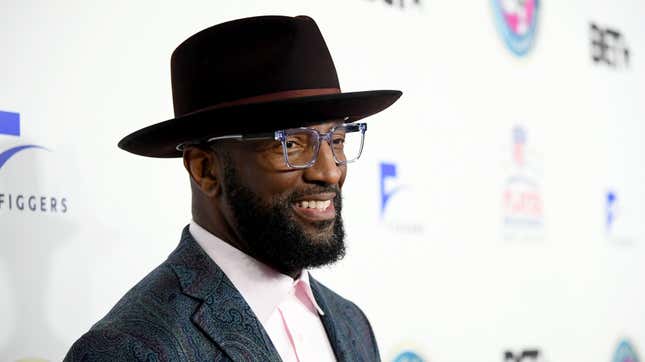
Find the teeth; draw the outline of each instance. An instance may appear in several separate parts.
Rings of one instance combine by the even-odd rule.
[[[321,210],[321,211],[326,209],[330,206],[331,202],[331,200],[322,201],[312,200],[310,201],[301,201],[298,206],[305,208],[316,209]]]

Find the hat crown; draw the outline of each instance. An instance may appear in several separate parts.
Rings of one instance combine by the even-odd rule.
[[[326,88],[340,88],[334,64],[326,44],[314,20],[308,17],[262,16],[231,21],[208,28],[190,37],[177,47],[171,58],[171,73],[174,109],[176,117],[217,105],[255,96],[294,90]]]

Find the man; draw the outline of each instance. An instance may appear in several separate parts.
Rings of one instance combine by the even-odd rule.
[[[242,19],[220,24],[193,35],[179,46],[172,55],[171,64],[175,118],[132,133],[118,144],[131,153],[152,157],[182,157],[191,180],[193,221],[184,229],[179,246],[168,259],[130,290],[102,320],[72,346],[66,361],[108,361],[131,360],[162,361],[375,361],[381,359],[369,322],[357,306],[328,289],[309,275],[306,269],[336,262],[344,255],[341,191],[349,163],[360,157],[367,125],[355,121],[387,108],[402,95],[398,90],[341,93],[332,59],[315,22],[311,18],[271,16]]]

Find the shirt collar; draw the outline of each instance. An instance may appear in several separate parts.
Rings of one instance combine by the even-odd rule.
[[[311,287],[307,270],[303,270],[298,278],[294,279],[271,268],[265,264],[246,254],[220,239],[193,221],[190,222],[189,231],[200,246],[222,270],[244,298],[259,319],[263,323],[267,321],[277,306],[299,287],[303,288],[307,299],[320,315],[325,315],[315,300]]]

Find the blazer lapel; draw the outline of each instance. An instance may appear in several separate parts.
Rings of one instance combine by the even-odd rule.
[[[347,323],[352,321],[347,321],[342,318],[343,314],[337,310],[336,305],[326,297],[320,284],[310,276],[310,284],[316,301],[325,314],[321,318],[322,322],[336,357],[337,361],[350,361],[355,354],[353,347],[356,343],[354,336],[351,332]]]
[[[192,321],[220,347],[233,361],[280,361],[280,357],[263,327],[239,292],[230,281],[223,272],[201,248],[191,235],[186,227],[183,232],[180,244],[177,248],[169,257],[167,261],[178,277],[183,293],[203,301],[192,316]]]

